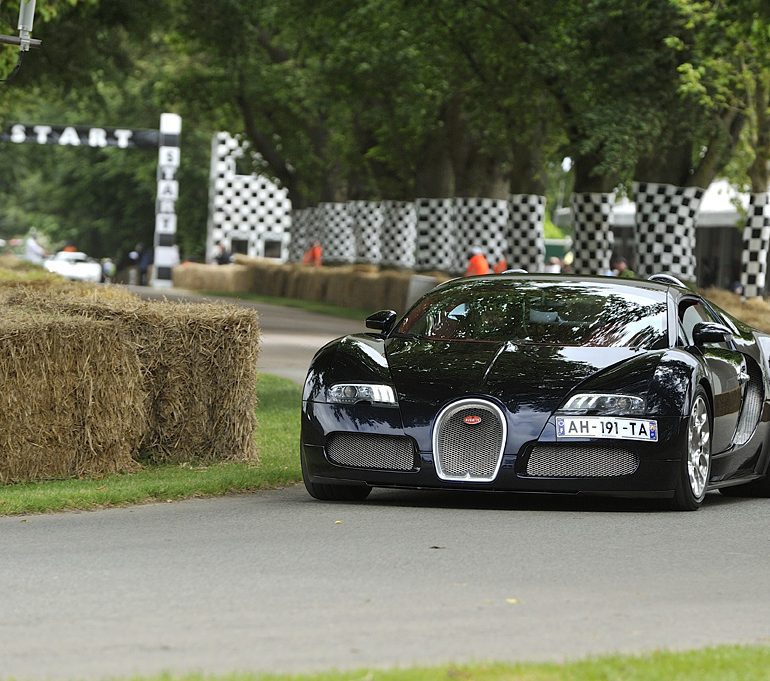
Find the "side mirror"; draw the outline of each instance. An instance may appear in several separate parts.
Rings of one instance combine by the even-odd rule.
[[[367,328],[376,330],[381,332],[383,335],[388,333],[393,327],[398,316],[396,312],[392,310],[382,310],[373,314],[366,318],[365,323]]]
[[[697,347],[706,343],[718,343],[727,342],[732,335],[730,330],[725,326],[718,323],[702,322],[695,325],[692,332],[693,341]]]

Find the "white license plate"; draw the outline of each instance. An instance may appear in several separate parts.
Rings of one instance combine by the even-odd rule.
[[[582,417],[556,417],[556,431],[558,439],[567,438],[603,438],[636,440],[658,442],[658,436],[657,421],[653,420],[592,416]]]

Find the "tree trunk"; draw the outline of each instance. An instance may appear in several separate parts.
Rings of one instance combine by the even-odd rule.
[[[455,182],[454,173],[447,135],[443,126],[433,131],[426,141],[421,151],[417,164],[415,184],[415,196],[420,197],[442,199],[454,196]]]

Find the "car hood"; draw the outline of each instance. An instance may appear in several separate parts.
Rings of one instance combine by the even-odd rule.
[[[642,351],[625,348],[561,347],[522,344],[461,341],[439,341],[397,338],[387,346],[387,356],[391,374],[400,398],[416,400],[437,405],[465,395],[488,395],[502,402],[513,413],[523,410],[553,412],[573,389],[602,370],[640,355]]]

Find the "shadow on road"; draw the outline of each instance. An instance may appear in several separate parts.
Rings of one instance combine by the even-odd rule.
[[[630,514],[667,512],[664,499],[636,499],[583,495],[530,493],[461,491],[447,490],[408,490],[376,488],[365,502],[319,502],[306,495],[305,500],[312,503],[361,504],[368,506],[417,508],[498,510],[503,511],[530,511],[604,513]],[[702,512],[742,502],[741,499],[727,498],[713,491],[707,497],[701,510]]]

